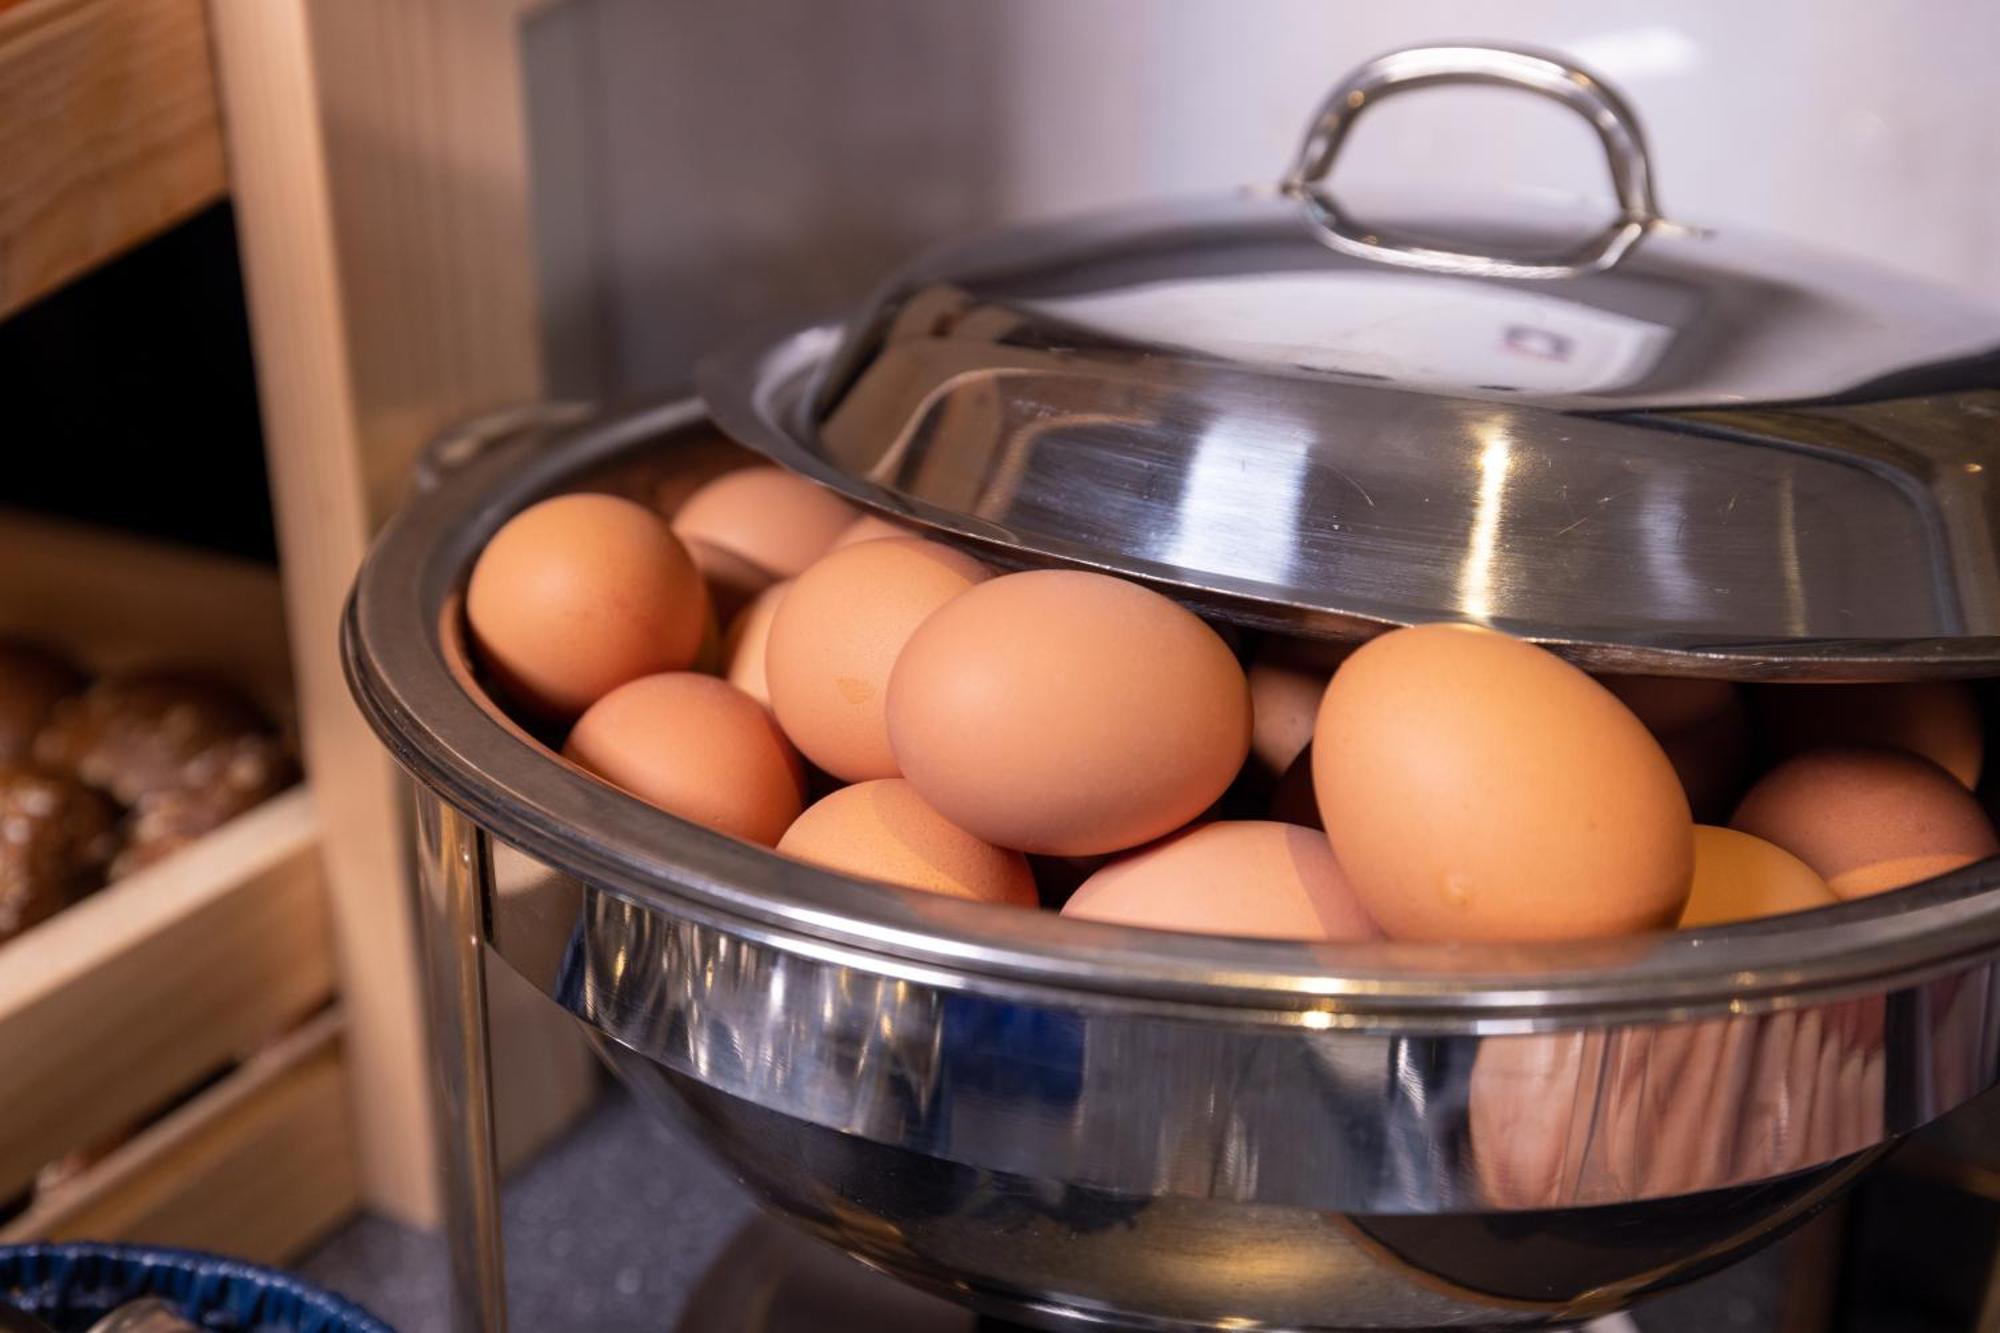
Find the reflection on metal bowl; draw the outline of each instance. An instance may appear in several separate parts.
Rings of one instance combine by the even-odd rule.
[[[1866,1159],[1831,1164],[1775,1180],[1639,1204],[1504,1213],[1362,1214],[1171,1195],[1147,1196],[969,1167],[826,1128],[729,1096],[613,1044],[601,1047],[623,1081],[660,1115],[692,1132],[765,1202],[831,1243],[915,1285],[1032,1327],[1059,1329],[1105,1325],[1135,1330],[1312,1329],[1563,1326],[1623,1307],[1652,1291],[1714,1271],[1790,1230],[1849,1181]]]
[[[459,462],[389,526],[361,577],[346,628],[347,662],[363,709],[418,784],[423,863],[444,1017],[444,1075],[469,1132],[456,1162],[466,1215],[492,1220],[480,1170],[479,951],[483,944],[595,1031],[614,1067],[650,1104],[696,1132],[775,1208],[883,1269],[1010,1318],[1047,1328],[1309,1329],[1551,1325],[1605,1312],[1738,1257],[1811,1213],[1897,1138],[1992,1086],[2000,1069],[2000,891],[1991,865],[1787,921],[1565,946],[1312,945],[1175,936],[899,892],[808,868],[667,817],[586,776],[497,712],[464,659],[455,601],[475,552],[504,516],[597,470],[713,439],[699,405],[684,402],[599,423],[509,437]],[[495,1273],[467,1258],[460,1287],[497,1305]]]
[[[1080,1317],[1144,1329],[1537,1326],[1586,1318],[1726,1264],[1798,1223],[1871,1160],[1884,1139],[1882,1072],[1901,1050],[1937,1051],[1935,1033],[1912,1047],[1888,1041],[1881,1000],[1845,1001],[1807,1011],[1569,1033],[1459,1037],[1253,1031],[944,991],[771,950],[584,889],[553,994],[594,1029],[611,1067],[660,1115],[692,1131],[766,1202],[874,1266],[987,1311],[1064,1328]],[[1950,1023],[1966,988],[1950,983],[1911,995],[1910,1002]]]

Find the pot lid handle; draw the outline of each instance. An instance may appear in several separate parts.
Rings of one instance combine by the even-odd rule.
[[[1351,73],[1321,104],[1281,189],[1303,203],[1322,241],[1341,253],[1388,264],[1438,272],[1509,278],[1560,278],[1612,267],[1660,220],[1653,194],[1651,167],[1639,122],[1621,95],[1594,75],[1558,57],[1539,51],[1491,46],[1455,45],[1403,49],[1378,57]],[[1569,251],[1546,257],[1514,258],[1435,248],[1390,236],[1344,215],[1320,183],[1328,176],[1347,137],[1367,108],[1395,93],[1439,85],[1483,85],[1522,89],[1555,101],[1584,117],[1597,132],[1606,154],[1619,210],[1602,231]]]

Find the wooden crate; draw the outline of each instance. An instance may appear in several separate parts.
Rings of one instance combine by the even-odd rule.
[[[48,1191],[25,1213],[0,1228],[0,1240],[115,1238],[224,1252],[257,1262],[284,1263],[304,1251],[353,1212],[359,1202],[340,1015],[331,1009],[250,1059],[222,1081],[155,1122],[80,1176]]]
[[[356,1186],[336,984],[313,798],[303,785],[258,806],[181,852],[115,883],[0,947],[0,1067],[8,1071],[8,1094],[0,1122],[0,1199],[23,1192],[48,1163],[124,1141],[0,1229],[0,1237],[94,1235],[200,1246],[271,1259],[285,1258],[353,1210]],[[0,512],[0,633],[23,634],[61,647],[97,672],[161,662],[198,667],[233,681],[279,715],[291,708],[285,627],[275,572],[251,564],[39,518]]]
[[[232,200],[243,255],[283,570],[283,598],[271,576],[169,551],[149,579],[144,545],[0,515],[0,628],[39,630],[104,665],[157,660],[214,661],[219,643],[233,673],[269,708],[295,715],[314,798],[298,805],[313,827],[343,1022],[336,1060],[347,1084],[347,1136],[362,1204],[419,1226],[439,1219],[436,1137],[411,894],[407,792],[347,696],[335,646],[340,608],[371,534],[401,499],[416,449],[444,425],[495,405],[541,394],[517,39],[527,0],[0,0],[0,319],[213,201]],[[591,1103],[598,1073],[568,1021],[510,975],[494,981],[499,1119],[511,1158],[545,1143]],[[136,572],[137,597],[123,585],[73,595],[64,571],[106,564]],[[96,969],[98,940],[75,940],[75,976]],[[11,1114],[0,1111],[0,1161],[8,1161]],[[189,907],[231,911],[183,885]]]
[[[0,177],[0,318],[28,303],[226,194],[225,161],[204,0],[0,0]]]
[[[209,14],[297,673],[301,739],[318,802],[348,1028],[363,1195],[370,1207],[419,1225],[440,1219],[436,1142],[414,935],[409,917],[408,798],[390,760],[352,705],[336,652],[340,612],[370,537],[407,494],[412,463],[427,438],[472,415],[543,396],[519,39],[529,0],[210,0]],[[591,1102],[597,1070],[569,1020],[503,969],[492,969],[497,1121],[511,1154],[547,1141]]]
[[[294,707],[283,598],[276,572],[258,564],[70,522],[0,508],[0,634],[17,634],[63,647],[89,669],[101,672],[164,664],[196,667],[217,675],[246,692],[279,721],[287,721]]]

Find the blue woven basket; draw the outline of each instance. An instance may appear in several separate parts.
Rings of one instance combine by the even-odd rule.
[[[175,1305],[182,1316],[206,1329],[238,1333],[396,1333],[391,1327],[352,1304],[283,1272],[209,1254],[145,1246],[78,1243],[0,1246],[0,1297],[54,1325],[62,1333],[78,1333],[118,1305],[141,1296],[157,1296]]]

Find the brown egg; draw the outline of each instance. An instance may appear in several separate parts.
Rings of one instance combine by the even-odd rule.
[[[1750,779],[1751,734],[1749,714],[1739,687],[1729,681],[1649,676],[1602,676],[1597,679],[1635,714],[1660,743],[1679,776],[1696,819],[1725,820]]]
[[[573,494],[542,501],[512,518],[490,540],[472,569],[465,610],[481,661],[510,700],[543,717],[567,720],[619,685],[644,675],[687,667],[697,656],[707,618],[707,597],[693,561],[662,519],[641,505],[604,494]]]
[[[1429,940],[1545,940],[1612,935],[1673,925],[1685,903],[1692,873],[1693,835],[1687,801],[1666,755],[1635,716],[1589,676],[1544,650],[1488,629],[1440,624],[1392,631],[1361,646],[1334,675],[1318,717],[1313,745],[1313,779],[1320,811],[1337,857],[1370,914],[1391,938]]]
[[[770,628],[778,606],[793,584],[786,580],[768,587],[738,613],[730,625],[722,646],[725,674],[729,682],[768,707],[770,703],[766,669],[766,654]]]
[[[1859,746],[1905,750],[1937,762],[1968,788],[1976,786],[1982,768],[1984,725],[1972,686],[1960,680],[1852,685],[1785,684],[1760,687],[1753,696],[1760,732],[1773,757],[1783,759],[1806,750],[1835,746]]]
[[[1317,713],[1331,670],[1290,660],[1261,646],[1245,672],[1251,694],[1253,721],[1250,762],[1268,780],[1284,773],[1310,741]]]
[[[750,601],[775,581],[774,576],[759,566],[729,550],[698,539],[689,539],[684,542],[692,559],[702,576],[718,620],[727,623]]]
[[[776,848],[781,854],[857,877],[989,903],[1031,908],[1039,906],[1034,878],[1025,856],[984,842],[950,822],[924,801],[911,784],[898,778],[864,782],[835,791],[808,808],[786,832]]]
[[[982,584],[941,607],[910,638],[890,680],[889,733],[903,773],[946,818],[999,845],[1050,855],[1085,855],[1131,847],[1173,831],[1202,813],[1228,787],[1247,754],[1251,722],[1247,682],[1225,643],[1200,619],[1158,593],[1107,575],[1051,570],[1012,574]]]
[[[614,689],[581,715],[563,748],[565,756],[614,785],[667,812],[749,842],[773,847],[800,813],[804,803],[804,776],[799,760],[765,708],[744,692],[714,677],[682,671],[645,677]]]
[[[1734,829],[1697,824],[1695,831],[1695,868],[1691,892],[1678,924],[1683,928],[1729,923],[1813,909],[1838,901],[1819,874],[1795,856],[1772,843]]]
[[[688,498],[671,520],[674,532],[685,541],[705,543],[741,558],[773,579],[797,576],[826,552],[855,518],[854,508],[834,493],[802,477],[776,467],[762,466],[732,471],[712,481]]]
[[[767,465],[761,456],[718,434],[707,437],[677,441],[673,449],[625,456],[596,474],[589,489],[602,490],[644,502],[650,501],[655,511],[670,519],[690,497],[722,475],[748,467]]]
[[[1622,702],[1656,736],[1681,732],[1740,706],[1740,687],[1727,680],[1636,675],[1602,675],[1594,678]]]
[[[891,671],[912,634],[934,611],[991,575],[975,558],[937,543],[905,538],[861,543],[831,553],[798,578],[773,615],[765,656],[771,705],[787,734],[813,763],[848,782],[899,775],[884,712]]]
[[[1213,935],[1302,940],[1368,940],[1380,936],[1344,878],[1325,837],[1311,830],[1267,820],[1208,823],[1116,860],[1093,874],[1069,899],[1061,914],[1083,919]]]
[[[833,550],[856,543],[881,539],[915,537],[919,535],[909,528],[872,514],[865,514],[853,521],[834,541]]]
[[[1731,826],[1785,848],[1820,874],[1837,897],[1851,899],[1915,883],[2000,852],[2000,840],[1978,802],[1952,775],[1931,761],[1906,752],[1886,749],[1830,748],[1803,753],[1777,766],[1751,789],[1736,812]]]

